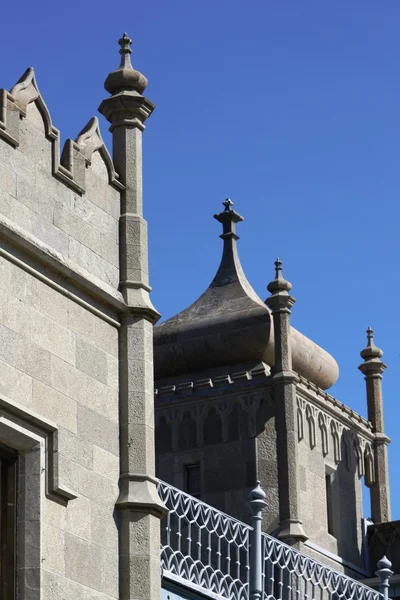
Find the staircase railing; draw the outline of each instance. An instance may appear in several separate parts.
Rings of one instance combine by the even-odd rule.
[[[159,495],[170,511],[161,522],[161,561],[164,577],[211,596],[235,600],[249,600],[251,527],[237,520],[164,482],[159,481],[158,487]],[[261,544],[262,570],[262,600],[383,600],[383,596],[378,592],[325,565],[268,535],[262,534]]]

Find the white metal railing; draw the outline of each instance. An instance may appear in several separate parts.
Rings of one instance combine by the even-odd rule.
[[[158,493],[170,512],[161,521],[161,563],[164,576],[212,595],[234,600],[251,600],[251,565],[259,565],[250,554],[250,548],[253,532],[253,528],[237,520],[164,482],[158,481]],[[378,592],[338,572],[266,534],[261,534],[261,594],[256,594],[263,600],[382,600],[383,596]]]

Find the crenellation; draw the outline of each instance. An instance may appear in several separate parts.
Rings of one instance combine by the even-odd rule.
[[[120,196],[123,186],[119,181],[112,162],[101,136],[97,116],[91,119],[74,141],[67,139],[60,157],[59,147],[60,133],[53,125],[48,110],[39,91],[33,69],[28,69],[9,93],[1,92],[6,105],[3,111],[3,125],[0,129],[0,136],[9,140],[8,125],[13,124],[12,136],[14,148],[9,148],[0,154],[0,176],[3,183],[0,195],[0,213],[12,223],[20,227],[22,235],[31,235],[35,243],[43,243],[65,259],[69,259],[116,290],[119,280],[119,252],[118,221],[120,214]],[[19,117],[17,123],[12,118],[16,113]],[[0,148],[7,143],[1,140]]]

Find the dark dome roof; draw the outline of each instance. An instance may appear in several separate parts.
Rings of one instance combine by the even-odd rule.
[[[237,251],[236,224],[244,219],[232,209],[232,203],[226,200],[224,212],[213,216],[224,225],[222,237],[224,242],[223,255],[218,271],[207,290],[191,306],[154,328],[154,348],[155,378],[158,379],[200,371],[210,368],[256,360],[265,362],[270,365],[274,364],[273,324],[269,309],[258,296],[246,278],[241,266]],[[291,327],[293,369],[325,390],[337,380],[338,370],[336,362],[329,354],[295,329]]]

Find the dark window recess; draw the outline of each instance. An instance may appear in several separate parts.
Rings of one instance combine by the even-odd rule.
[[[1,600],[15,600],[16,564],[16,514],[17,492],[17,454],[0,446],[0,596]]]
[[[190,465],[186,465],[186,489],[187,493],[199,499],[201,495],[201,473],[200,464],[194,464]]]
[[[332,474],[325,474],[326,500],[327,519],[328,533],[334,535],[333,511],[333,502],[332,479]]]

